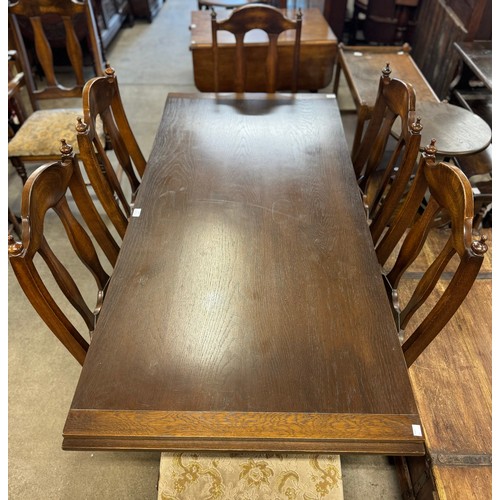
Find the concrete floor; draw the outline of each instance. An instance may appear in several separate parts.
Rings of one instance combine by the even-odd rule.
[[[26,299],[9,267],[7,273],[8,283],[8,488],[5,492],[11,500],[63,499],[67,500],[106,499],[154,500],[157,496],[157,484],[160,453],[130,452],[70,452],[61,450],[62,430],[81,368],[39,318]],[[130,122],[145,155],[149,155],[167,92],[195,92],[189,46],[190,11],[196,9],[196,0],[167,0],[154,22],[137,21],[132,28],[123,28],[107,51],[107,59],[117,72],[121,93]],[[342,456],[342,466],[345,500],[391,500],[401,498],[394,468],[387,458],[367,456]],[[354,118],[351,99],[343,85],[339,95],[348,141],[352,141]],[[20,205],[21,184],[11,166],[9,172],[9,204],[15,211]],[[332,92],[330,86],[321,92]]]

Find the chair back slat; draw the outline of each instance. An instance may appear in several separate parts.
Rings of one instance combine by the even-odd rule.
[[[248,4],[233,10],[230,16],[226,20],[218,21],[216,13],[212,8],[212,49],[214,68],[214,87],[216,92],[220,92],[219,79],[219,46],[217,36],[217,32],[221,30],[231,32],[235,37],[236,42],[235,53],[235,62],[236,68],[234,86],[234,92],[246,92],[246,65],[244,45],[244,38],[246,33],[255,29],[263,30],[268,36],[267,54],[265,63],[266,75],[266,92],[271,93],[276,93],[278,69],[278,38],[281,33],[288,30],[295,30],[295,39],[293,47],[293,59],[292,80],[289,85],[292,92],[297,92],[300,58],[300,48],[302,13],[299,8],[295,20],[287,18],[278,8],[263,4]]]
[[[43,281],[32,261],[22,259],[22,246],[16,243],[12,240],[9,240],[9,259],[16,277],[29,301],[39,315],[55,335],[78,362],[82,365],[85,359],[89,344],[74,325],[65,315],[45,286]]]
[[[42,66],[48,87],[56,87],[58,84],[55,76],[53,55],[51,47],[45,33],[40,17],[32,17],[30,21],[33,29],[34,35],[35,50],[41,66]]]
[[[78,86],[83,88],[85,82],[83,70],[84,65],[83,62],[83,53],[70,17],[66,16],[63,16],[63,20],[66,36],[66,44],[68,56],[75,75],[77,87]]]
[[[52,274],[56,282],[66,298],[79,313],[85,322],[89,331],[93,331],[95,318],[92,312],[86,303],[77,285],[67,270],[54,253],[47,242],[44,237],[39,252]]]
[[[407,365],[410,366],[439,333],[453,316],[464,300],[472,287],[481,267],[484,253],[488,249],[484,246],[482,249],[478,249],[481,253],[471,255],[470,258],[463,258],[448,286],[441,296],[439,300],[422,322],[408,337],[403,343],[402,347]]]

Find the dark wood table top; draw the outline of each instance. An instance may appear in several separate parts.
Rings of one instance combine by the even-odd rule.
[[[492,42],[491,41],[479,41],[461,42],[455,42],[454,45],[464,61],[476,75],[486,86],[488,89],[492,90]]]
[[[313,451],[412,455],[424,453],[417,409],[366,222],[335,97],[317,94],[265,95],[169,94],[166,106],[118,260],[64,429],[63,449],[139,449]]]

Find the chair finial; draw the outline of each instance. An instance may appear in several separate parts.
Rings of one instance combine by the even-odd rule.
[[[105,75],[106,76],[110,79],[113,79],[115,76],[115,70],[108,64],[104,71]]]
[[[471,247],[473,252],[477,255],[481,255],[485,254],[488,249],[488,248],[487,244],[486,246],[487,236],[483,234],[480,236],[480,240],[476,240],[472,242]]]
[[[417,117],[415,122],[411,124],[410,129],[411,127],[411,132],[414,134],[420,134],[423,128],[423,127],[421,124],[421,117]]]
[[[77,117],[77,121],[76,130],[78,133],[84,133],[88,130],[88,126],[83,120],[81,117]]]
[[[216,20],[217,15],[215,10],[213,6],[211,8],[211,15],[210,13],[212,20]]]
[[[61,140],[61,145],[60,150],[63,159],[66,157],[71,155],[73,151],[73,147],[65,141],[67,140],[63,138]]]
[[[11,255],[17,255],[21,254],[23,250],[23,246],[21,242],[17,242],[14,238],[12,234],[8,234],[8,254]]]
[[[296,15],[297,20],[301,20],[303,16],[302,9],[299,7],[298,11]]]
[[[392,71],[390,67],[390,63],[388,62],[386,62],[386,66],[385,67],[382,71],[383,78],[384,77],[389,77]]]
[[[427,156],[435,158],[435,157],[437,150],[436,145],[435,147],[436,139],[432,138],[434,139],[431,139],[430,144],[426,146],[424,152],[425,152]]]

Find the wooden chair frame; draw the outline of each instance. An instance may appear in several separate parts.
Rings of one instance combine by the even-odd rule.
[[[267,93],[274,93],[276,89],[276,84],[278,68],[278,38],[280,33],[287,30],[295,30],[295,35],[292,78],[291,87],[292,92],[297,92],[300,58],[300,46],[302,19],[302,13],[299,8],[295,20],[288,19],[279,9],[269,5],[255,4],[250,4],[233,10],[229,18],[218,22],[215,10],[212,9],[212,20],[211,24],[212,30],[212,47],[214,66],[214,91],[219,92],[219,48],[217,40],[217,31],[224,30],[233,33],[236,39],[236,63],[235,92],[245,92],[246,71],[244,47],[244,38],[246,33],[254,29],[260,29],[268,33],[269,41],[266,63],[267,79]]]
[[[90,0],[61,0],[56,2],[52,0],[18,0],[9,2],[9,26],[22,70],[30,102],[34,113],[38,112],[42,109],[41,102],[56,99],[77,98],[81,97],[85,81],[83,53],[81,43],[76,32],[74,19],[84,17],[86,32],[86,41],[92,57],[94,75],[102,75],[105,67],[102,48],[96,23]],[[71,85],[61,84],[54,68],[54,55],[51,40],[47,34],[43,21],[47,16],[60,18],[65,34],[65,47],[75,82]],[[27,177],[24,163],[28,161],[35,162],[44,162],[60,159],[55,144],[53,154],[48,154],[35,151],[29,154],[10,155],[10,159],[24,183]],[[29,28],[33,33],[34,51],[29,54],[20,24],[20,18],[29,21]],[[44,85],[36,85],[33,70],[34,62],[43,72]],[[52,126],[61,128],[56,121]],[[30,56],[36,57],[36,61],[31,61]],[[66,136],[61,133],[57,139]]]
[[[35,256],[40,255],[53,275],[57,284],[68,301],[84,320],[91,334],[94,330],[110,276],[103,267],[97,253],[95,245],[86,229],[82,226],[68,202],[70,196],[90,232],[113,267],[119,254],[119,247],[97,210],[89,194],[71,147],[63,141],[63,155],[62,160],[46,164],[38,168],[28,179],[24,186],[22,196],[22,205],[21,242],[16,242],[13,236],[9,235],[8,253],[10,263],[22,289],[41,318],[79,363],[83,364],[89,344],[83,335],[62,310],[38,271]],[[95,307],[91,311],[70,272],[58,258],[49,245],[44,235],[44,223],[46,214],[50,209],[54,210],[62,223],[73,249],[95,280],[97,288]]]
[[[119,234],[123,238],[127,227],[135,194],[139,186],[146,167],[146,162],[128,121],[121,98],[114,68],[107,67],[103,77],[96,77],[88,81],[84,87],[82,99],[83,107],[83,121],[80,117],[77,121],[77,138],[80,152],[79,157],[83,164],[96,195]],[[129,183],[132,195],[132,200],[127,199],[116,171],[98,137],[97,130],[97,121],[100,117],[107,133],[108,140],[116,156],[119,168],[125,173]]]
[[[473,240],[474,201],[471,186],[467,178],[459,168],[443,162],[435,163],[435,145],[433,141],[422,154],[416,174],[407,197],[392,223],[387,230],[376,250],[379,262],[383,267],[396,247],[402,242],[394,263],[384,274],[387,292],[399,330],[402,348],[408,367],[412,364],[443,328],[455,313],[467,295],[474,282],[483,262],[483,257],[487,249],[484,236],[479,240]],[[399,300],[398,287],[405,272],[418,256],[433,225],[436,214],[443,209],[449,214],[451,227],[448,241],[425,272],[415,288],[411,297],[403,307]],[[421,323],[409,333],[404,331],[413,315],[429,298],[446,266],[456,254],[460,260],[447,287]],[[423,213],[419,213],[425,196],[426,201]]]
[[[415,116],[416,97],[412,85],[397,79],[390,79],[391,70],[388,64],[383,70],[380,78],[377,98],[371,119],[364,134],[357,153],[353,161],[354,170],[361,190],[364,194],[373,242],[376,246],[385,228],[392,218],[406,190],[412,174],[417,164],[421,139],[422,126],[419,118]],[[401,134],[386,165],[380,171],[380,167],[384,162],[384,158],[394,122],[398,117],[401,121]]]

